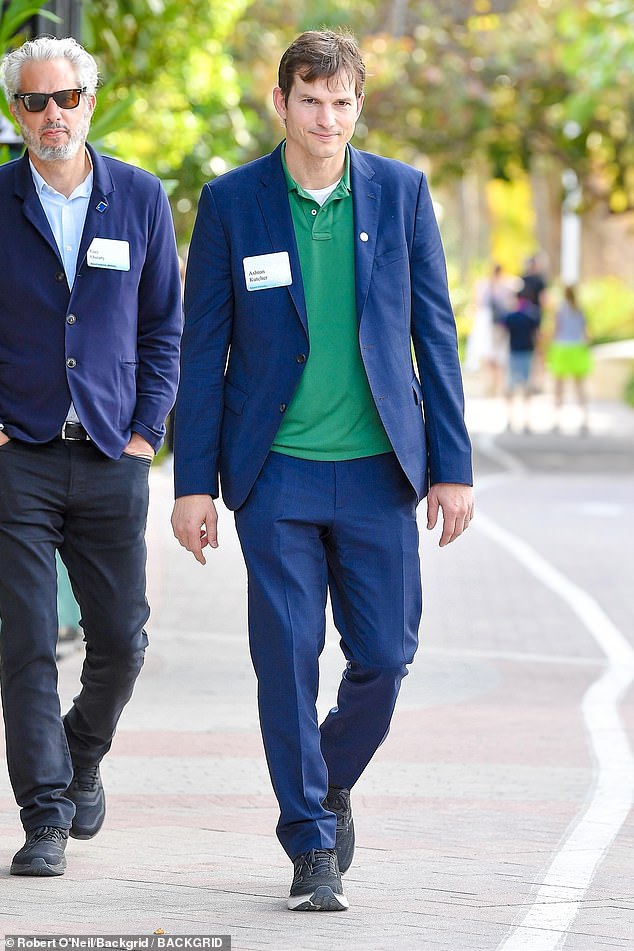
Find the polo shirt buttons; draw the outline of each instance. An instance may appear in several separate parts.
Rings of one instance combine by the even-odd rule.
[[[283,402],[284,403],[281,403],[279,407],[279,411],[282,413],[285,412],[286,408],[287,408],[287,404]]]
[[[302,353],[299,353],[296,357],[296,362],[299,364],[304,364],[306,361],[306,355]]]
[[[71,369],[76,367],[77,363],[76,359],[71,357],[66,360],[66,366]]]
[[[73,314],[69,314],[66,318],[66,323],[70,325],[74,324],[77,320],[77,316]]]
[[[311,215],[316,216],[317,214],[317,209],[313,209],[315,208],[311,209]]]

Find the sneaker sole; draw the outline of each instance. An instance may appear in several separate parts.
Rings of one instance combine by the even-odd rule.
[[[63,875],[67,864],[65,858],[57,865],[50,865],[42,858],[35,858],[27,865],[12,863],[9,874],[23,876],[46,877]]]
[[[71,829],[69,831],[69,836],[74,839],[81,840],[88,840],[94,837],[100,830],[103,824],[103,821],[94,831],[90,831],[79,829],[74,829],[71,825]]]
[[[101,829],[104,823],[106,814],[105,808],[96,825],[90,828],[76,826],[72,822],[69,832],[70,837],[80,840],[87,840],[93,838]]]
[[[328,886],[324,885],[319,887],[310,895],[304,895],[290,896],[287,902],[287,907],[290,910],[301,911],[344,911],[348,909],[349,903],[344,894],[337,894]]]

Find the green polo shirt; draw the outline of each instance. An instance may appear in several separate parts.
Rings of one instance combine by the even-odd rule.
[[[347,155],[344,176],[322,206],[292,179],[282,157],[300,262],[307,312],[309,336],[309,355],[299,384],[271,447],[273,451],[306,459],[335,461],[371,456],[392,450],[374,403],[360,353],[355,293],[353,205],[350,184],[349,159]]]

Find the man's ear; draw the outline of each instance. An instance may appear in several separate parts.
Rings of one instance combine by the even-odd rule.
[[[276,111],[282,120],[285,121],[287,113],[286,103],[284,95],[280,87],[276,86],[273,91],[273,101]]]

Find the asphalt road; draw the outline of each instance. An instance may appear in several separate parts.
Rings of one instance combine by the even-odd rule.
[[[169,463],[152,472],[152,507],[148,532],[151,647],[138,685],[103,768],[109,814],[103,831],[92,842],[69,842],[67,875],[59,879],[33,880],[8,877],[8,864],[23,839],[4,766],[0,763],[0,934],[150,935],[160,929],[171,936],[231,934],[234,951],[337,951],[341,949],[396,951],[591,951],[630,947],[634,928],[633,838],[634,617],[633,553],[634,517],[634,412],[608,404],[593,405],[590,436],[576,436],[572,413],[563,434],[551,433],[548,402],[536,403],[533,434],[504,433],[503,408],[493,400],[469,401],[468,416],[476,450],[477,518],[463,539],[440,551],[437,534],[421,529],[425,608],[419,653],[404,684],[390,735],[353,792],[358,850],[345,884],[352,908],[343,915],[300,915],[285,910],[291,868],[274,836],[276,814],[258,734],[254,684],[245,637],[245,575],[229,512],[221,513],[221,547],[202,569],[170,537],[171,479]],[[330,630],[322,665],[321,712],[332,703],[342,664],[335,631]],[[76,690],[79,654],[60,665],[60,691],[66,704]]]

